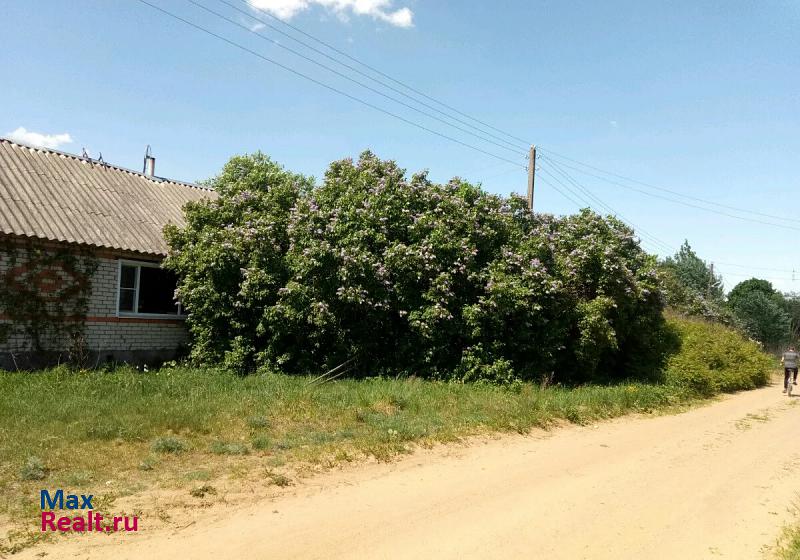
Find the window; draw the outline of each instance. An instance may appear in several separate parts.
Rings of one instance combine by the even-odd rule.
[[[174,299],[174,294],[177,284],[177,279],[173,272],[162,269],[158,264],[132,261],[125,261],[121,260],[119,266],[118,303],[118,315],[184,316],[183,311],[179,302]]]

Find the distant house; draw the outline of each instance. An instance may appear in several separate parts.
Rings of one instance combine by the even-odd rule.
[[[184,311],[174,297],[176,277],[159,266],[168,249],[162,234],[165,224],[184,225],[182,207],[188,202],[217,196],[211,189],[154,176],[154,158],[145,158],[146,173],[139,173],[85,157],[24,145],[0,138],[0,367],[8,369],[35,367],[53,362],[79,359],[92,365],[109,361],[145,362],[168,359],[187,342]]]

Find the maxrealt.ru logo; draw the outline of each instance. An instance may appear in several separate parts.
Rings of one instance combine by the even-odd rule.
[[[108,532],[124,530],[133,532],[138,531],[138,517],[114,516],[104,523],[104,516],[94,512],[92,502],[94,495],[88,495],[65,494],[62,489],[57,490],[51,495],[48,491],[43,489],[40,493],[41,517],[41,531],[81,532],[102,531]],[[54,510],[81,510],[85,515],[72,516],[68,515],[57,516]]]

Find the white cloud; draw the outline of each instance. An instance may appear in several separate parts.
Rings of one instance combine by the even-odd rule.
[[[7,134],[7,137],[12,140],[39,147],[55,149],[64,144],[73,143],[72,137],[68,133],[56,134],[45,134],[29,131],[25,127],[20,127],[15,130]]]
[[[369,16],[375,19],[386,22],[397,27],[407,28],[413,26],[413,11],[407,7],[392,9],[392,0],[248,0],[249,4],[254,8],[267,11],[282,19],[289,20],[299,13],[308,9],[315,5],[322,6],[334,12],[341,21],[348,21],[350,14],[364,16]]]
[[[608,123],[614,128],[618,128],[619,124],[618,125],[618,121],[614,120],[612,120]]]

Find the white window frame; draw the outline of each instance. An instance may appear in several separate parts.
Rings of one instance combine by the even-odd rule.
[[[119,307],[120,303],[121,281],[122,269],[123,265],[127,266],[136,267],[134,303],[134,309],[138,308],[140,277],[140,270],[142,267],[155,268],[161,268],[160,263],[149,261],[140,261],[124,259],[118,259],[118,270],[116,286],[116,317],[133,317],[159,319],[185,319],[186,315],[180,302],[177,302],[178,310],[178,314],[142,313],[135,311],[121,311]]]

